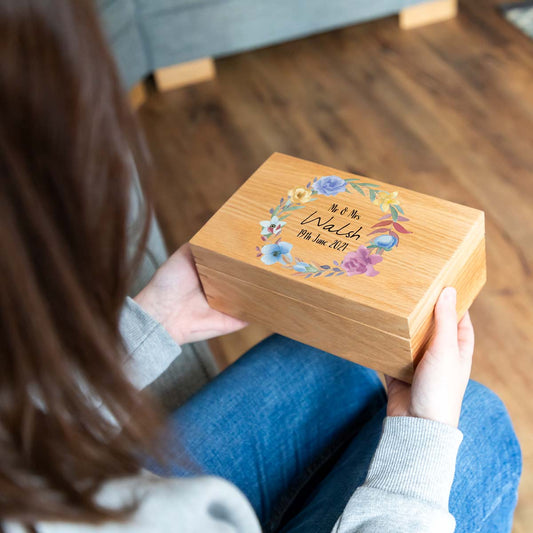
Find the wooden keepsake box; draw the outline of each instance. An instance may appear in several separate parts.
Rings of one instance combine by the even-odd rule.
[[[486,281],[484,212],[392,185],[281,154],[275,153],[252,175],[191,240],[192,251],[208,302],[215,309],[250,322],[258,322],[281,334],[407,381],[411,381],[414,368],[432,331],[434,304],[445,285],[457,288],[457,309],[459,318],[468,308]]]

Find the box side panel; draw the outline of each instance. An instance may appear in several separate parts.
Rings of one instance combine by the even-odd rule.
[[[413,369],[409,339],[391,335],[321,309],[280,293],[276,293],[200,265],[198,269],[204,290],[210,306],[220,311],[247,321],[260,323],[278,333],[352,361],[406,381],[411,381]]]
[[[482,270],[478,273],[482,275],[485,268],[485,255],[477,260],[482,260],[483,264],[473,261],[473,256],[479,252],[478,247],[485,237],[484,212],[476,211],[477,215],[469,230],[455,251],[432,282],[428,289],[411,314],[408,319],[410,336],[413,343],[413,351],[416,351],[427,335],[428,328],[431,328],[434,306],[443,288],[447,286],[455,286],[457,290],[458,307],[462,301],[473,301],[474,297],[470,297],[471,287],[467,286],[456,287],[456,285],[463,275],[470,275],[468,270],[477,268]]]
[[[452,286],[456,288],[457,292],[457,315],[459,320],[472,304],[486,282],[486,270],[485,239],[483,237],[474,248],[471,254],[461,256],[461,262],[451,267],[439,283],[439,285],[435,291],[437,295],[436,300],[442,289],[447,286]],[[416,361],[422,356],[426,345],[433,331],[434,325],[433,313],[430,311],[412,338],[411,342],[412,346],[413,360]]]
[[[349,317],[351,321],[370,326],[391,334],[406,338],[409,337],[409,328],[407,318],[375,308],[354,300],[345,295],[325,291],[323,287],[311,284],[304,284],[293,278],[287,278],[243,262],[234,259],[197,245],[196,246],[194,238],[191,242],[191,248],[197,267],[203,266],[211,270],[223,273],[231,273],[231,276],[269,291],[277,293],[288,294],[292,298],[329,311],[335,314]]]

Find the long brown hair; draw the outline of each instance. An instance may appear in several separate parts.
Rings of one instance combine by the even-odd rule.
[[[3,347],[0,357],[0,521],[15,520],[25,524],[47,519],[97,522],[126,516],[126,512],[110,512],[94,503],[93,496],[104,481],[138,471],[143,451],[151,445],[157,416],[154,407],[127,382],[121,367],[123,350],[118,330],[119,317],[133,268],[126,258],[128,199],[133,162],[142,167],[144,158],[136,129],[90,0],[1,0],[0,7],[0,229],[2,248],[0,263],[1,336]],[[108,413],[97,407],[102,401]]]

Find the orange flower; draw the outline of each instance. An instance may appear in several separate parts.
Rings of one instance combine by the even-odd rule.
[[[288,197],[292,203],[304,203],[308,202],[311,198],[312,194],[311,190],[305,188],[299,187],[300,188],[295,188],[288,191]]]

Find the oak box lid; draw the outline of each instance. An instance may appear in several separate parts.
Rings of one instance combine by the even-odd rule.
[[[458,271],[465,268],[476,251],[482,259],[483,279],[470,286],[468,282],[458,287],[458,311],[461,315],[469,306],[484,282],[484,212],[378,181],[281,154],[274,153],[233,195],[190,241],[197,266],[227,274],[286,297],[299,300],[387,333],[412,340],[426,328],[435,302],[442,288],[456,280]]]

